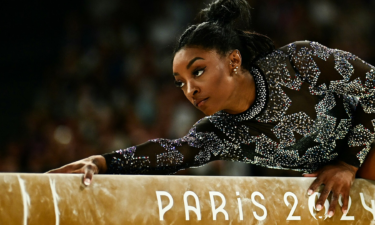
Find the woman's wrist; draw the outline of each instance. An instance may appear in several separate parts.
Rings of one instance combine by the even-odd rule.
[[[358,167],[356,167],[347,163],[343,161],[338,161],[338,164],[343,166],[347,168],[353,173],[354,176],[354,178],[358,170]]]
[[[98,170],[98,173],[101,174],[106,173],[107,169],[106,161],[104,157],[101,155],[94,155],[89,157],[92,163],[93,163],[97,166]]]

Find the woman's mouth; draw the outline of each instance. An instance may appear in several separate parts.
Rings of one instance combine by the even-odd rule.
[[[195,106],[198,107],[198,108],[203,106],[209,98],[205,98],[205,99],[200,100],[195,103]]]

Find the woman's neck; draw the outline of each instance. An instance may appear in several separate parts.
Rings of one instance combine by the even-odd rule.
[[[230,114],[237,114],[241,113],[245,111],[255,102],[256,96],[256,88],[255,81],[252,75],[248,72],[247,73],[242,75],[241,79],[238,80],[238,84],[236,88],[235,88],[231,97],[230,103],[228,109],[224,109],[224,111]]]

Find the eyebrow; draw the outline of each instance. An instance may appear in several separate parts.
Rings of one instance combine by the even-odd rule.
[[[193,63],[197,60],[205,60],[203,58],[199,57],[195,57],[195,58],[191,60],[188,64],[186,68],[189,69]]]
[[[194,58],[187,64],[186,68],[189,69],[195,61],[199,60],[203,60],[205,59],[200,57],[196,57]],[[174,76],[180,75],[177,73],[173,73]]]

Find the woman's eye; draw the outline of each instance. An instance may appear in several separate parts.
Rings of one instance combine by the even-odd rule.
[[[184,83],[179,81],[175,81],[176,88],[177,87],[181,88],[186,84]]]
[[[193,74],[197,77],[198,77],[202,75],[205,69],[200,69],[193,72]]]

